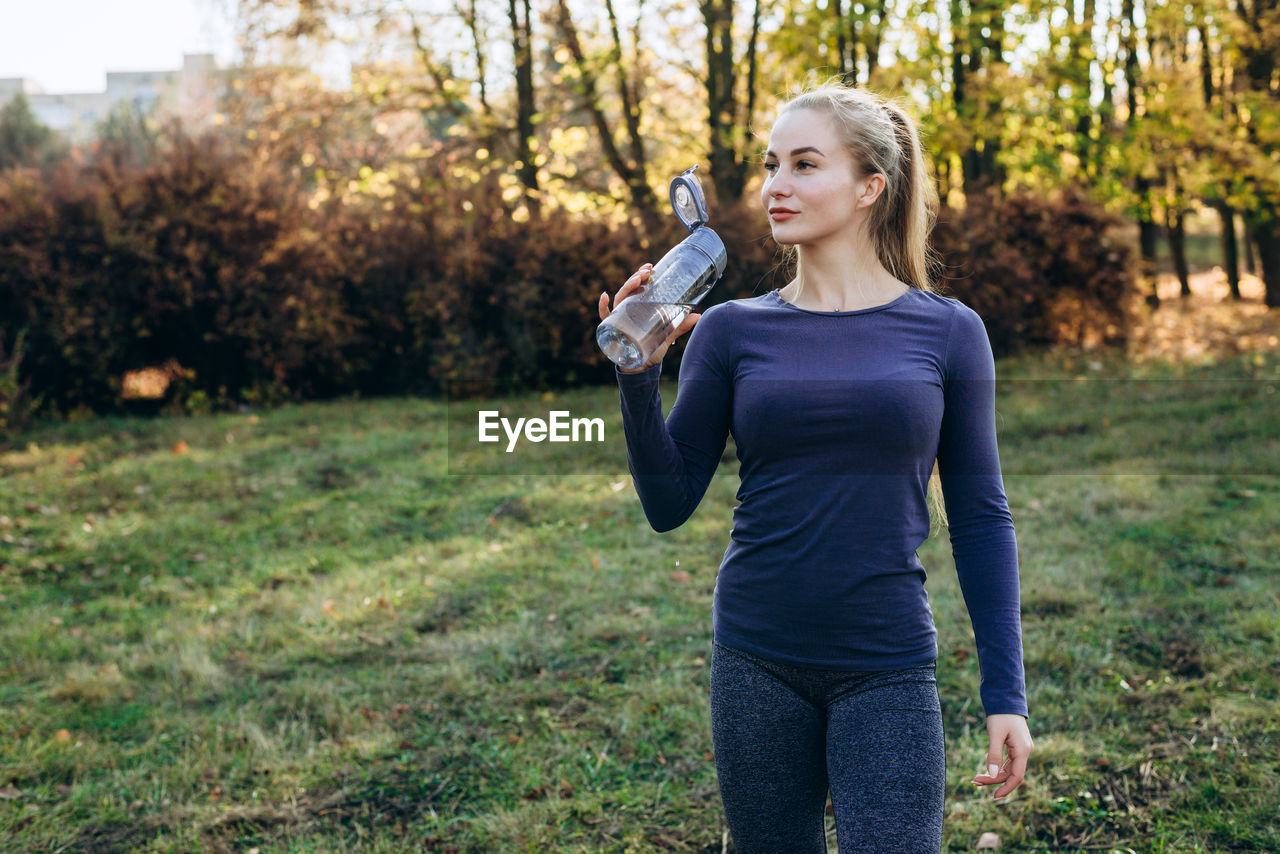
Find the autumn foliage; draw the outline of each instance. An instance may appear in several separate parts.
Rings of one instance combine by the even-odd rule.
[[[197,137],[174,133],[143,160],[108,146],[93,156],[63,162],[45,176],[21,167],[0,174],[0,353],[10,353],[24,331],[20,386],[39,396],[50,414],[139,406],[126,393],[126,375],[146,369],[173,380],[154,407],[218,408],[349,394],[440,393],[451,380],[486,379],[501,391],[612,380],[612,369],[595,346],[596,298],[617,286],[644,261],[655,261],[684,234],[674,217],[667,232],[645,236],[638,228],[551,207],[522,223],[495,169],[471,181],[454,181],[454,168],[473,154],[460,142],[403,164],[390,176],[359,176],[379,183],[375,193],[316,193],[315,180],[211,134]],[[1125,329],[1121,308],[1128,281],[1128,248],[1107,237],[1111,222],[1079,193],[1066,191],[1054,198],[977,196],[964,212],[942,211],[934,241],[947,262],[938,288],[976,308],[986,321],[997,353],[1056,341],[1069,315],[1121,339]],[[729,248],[730,268],[705,304],[761,293],[788,281],[762,213],[748,202],[717,208],[714,224]]]

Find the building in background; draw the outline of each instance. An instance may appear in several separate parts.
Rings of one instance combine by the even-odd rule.
[[[106,91],[98,93],[45,94],[37,83],[26,78],[0,78],[0,106],[19,93],[26,96],[33,113],[40,122],[61,133],[71,142],[84,142],[94,137],[97,124],[106,118],[117,104],[130,104],[142,113],[162,117],[175,116],[191,127],[199,127],[212,121],[225,80],[217,68],[213,54],[184,54],[182,69],[170,71],[108,71]]]

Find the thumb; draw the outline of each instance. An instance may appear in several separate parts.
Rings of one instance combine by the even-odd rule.
[[[691,313],[685,317],[679,325],[671,334],[665,343],[672,343],[683,335],[691,330],[696,324],[701,315]]]
[[[991,734],[987,758],[987,777],[996,778],[1002,773],[1003,755],[1003,740],[999,735]]]

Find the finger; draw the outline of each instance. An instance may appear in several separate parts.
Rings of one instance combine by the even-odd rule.
[[[994,774],[991,767],[995,764],[988,761],[987,766],[987,770],[976,774],[973,781],[976,785],[983,786],[990,785],[1001,782],[1007,778],[1008,771],[1004,764],[996,765]]]
[[[639,268],[627,279],[626,284],[630,284],[634,282],[638,282],[650,276],[652,272],[652,264],[648,264],[646,263]]]
[[[630,277],[626,281],[615,295],[614,304],[614,309],[626,298],[636,292],[643,289],[643,287],[649,280],[651,274],[649,270],[642,268]]]
[[[1013,756],[1008,771],[1008,778],[1003,786],[995,792],[994,798],[1000,798],[1006,796],[1024,780],[1027,761],[1026,755]]]
[[[669,345],[674,343],[681,336],[693,328],[701,314],[689,314],[666,340],[664,343]]]
[[[1009,778],[993,795],[993,799],[999,799],[1006,796],[1022,783],[1023,778],[1021,774],[1016,774],[1011,771]]]
[[[601,320],[607,319],[611,309],[609,308],[610,300],[607,292],[602,292],[598,301],[598,310]]]

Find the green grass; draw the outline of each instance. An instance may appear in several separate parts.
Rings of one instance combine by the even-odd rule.
[[[555,407],[606,419],[606,444],[557,449],[555,475],[450,476],[447,406],[427,399],[336,402],[179,420],[105,419],[39,427],[9,441],[0,458],[0,846],[5,851],[210,851],[721,852],[724,829],[715,782],[706,699],[711,597],[738,484],[732,455],[688,524],[662,536],[648,529],[626,472],[616,388],[557,394]],[[1277,449],[1279,365],[1274,355],[1197,368],[1151,367],[1146,384],[1091,381],[1134,373],[1106,357],[1067,354],[1002,363],[998,406],[1001,448],[1022,561],[1026,663],[1035,750],[1026,785],[1001,805],[967,782],[986,755],[972,637],[942,528],[920,549],[940,635],[939,679],[948,742],[947,851],[971,850],[983,830],[999,833],[1005,850],[1263,851],[1280,849],[1280,471]],[[528,399],[500,405],[550,408],[547,401]]]

